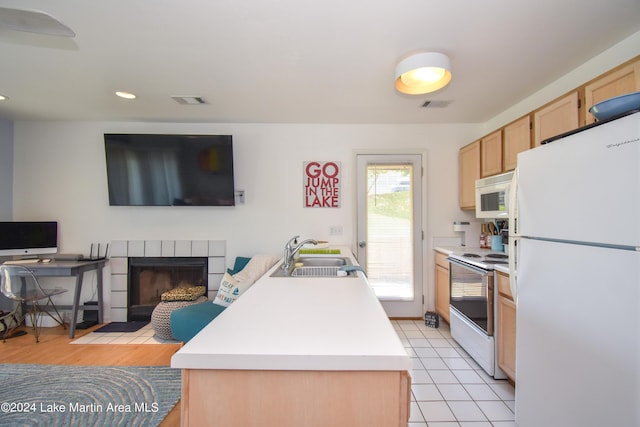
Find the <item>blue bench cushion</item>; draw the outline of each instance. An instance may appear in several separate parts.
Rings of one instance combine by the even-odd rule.
[[[226,309],[226,307],[214,304],[210,301],[195,304],[175,310],[171,314],[170,324],[171,326],[171,332],[174,338],[180,341],[187,342],[221,313]]]

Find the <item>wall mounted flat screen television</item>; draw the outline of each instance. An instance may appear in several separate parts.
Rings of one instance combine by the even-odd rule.
[[[0,256],[7,256],[20,255],[25,256],[47,254],[52,254],[57,252],[57,222],[51,221],[47,222],[0,222]]]
[[[137,134],[104,134],[109,200],[111,206],[231,206],[235,205],[232,135]]]

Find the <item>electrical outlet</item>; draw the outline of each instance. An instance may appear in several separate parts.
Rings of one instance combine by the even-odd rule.
[[[341,226],[330,226],[329,233],[329,235],[334,236],[341,236],[343,233],[343,227]]]

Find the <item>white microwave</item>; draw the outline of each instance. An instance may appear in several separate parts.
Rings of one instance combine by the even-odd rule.
[[[476,207],[476,218],[507,218],[509,215],[508,211],[509,195],[512,179],[514,172],[508,172],[506,173],[476,180],[476,189],[475,193]]]

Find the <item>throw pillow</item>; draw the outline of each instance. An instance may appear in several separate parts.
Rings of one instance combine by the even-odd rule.
[[[234,265],[232,269],[227,268],[227,272],[228,272],[232,275],[233,275],[243,270],[251,259],[252,258],[244,257],[236,257]]]
[[[235,278],[241,281],[248,280],[253,283],[268,271],[280,258],[276,256],[262,254],[258,254],[254,256],[240,272],[234,275]]]
[[[230,305],[242,295],[253,283],[253,281],[247,280],[238,280],[228,273],[225,273],[222,280],[217,294],[213,302],[215,304],[226,307]]]
[[[192,286],[188,287],[178,287],[171,290],[165,292],[161,294],[161,301],[165,302],[178,301],[193,301],[204,295],[206,292],[205,286]]]

